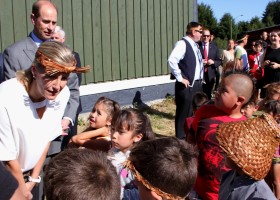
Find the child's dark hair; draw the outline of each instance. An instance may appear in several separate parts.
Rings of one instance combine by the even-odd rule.
[[[157,188],[166,193],[184,198],[185,198],[192,188],[195,182],[197,173],[197,163],[196,159],[198,154],[192,145],[184,141],[174,137],[166,137],[157,139],[143,142],[136,146],[132,149],[130,154],[129,159],[134,167],[140,174],[154,189]],[[139,182],[140,180],[136,177]]]
[[[207,95],[203,92],[198,92],[193,96],[192,105],[193,111],[195,111],[200,107],[205,104],[208,100],[208,99]]]
[[[94,151],[87,149],[66,149],[51,160],[49,164],[46,167],[44,179],[44,186],[46,193],[47,200],[78,200],[76,199],[85,200],[89,199],[104,200],[102,199],[115,200],[120,198],[120,181],[114,166],[112,164],[107,158],[107,153],[99,151]]]
[[[266,102],[265,103],[262,110],[267,113],[272,113],[273,115],[274,116],[280,114],[280,100],[269,100]]]
[[[117,131],[122,132],[124,129],[128,131],[133,131],[135,135],[142,134],[143,136],[141,140],[142,141],[154,139],[155,137],[154,133],[152,129],[150,121],[147,115],[145,114],[141,111],[137,109],[132,108],[128,108],[115,113],[112,120],[112,132]]]
[[[113,100],[103,96],[104,97],[100,97],[96,102],[94,106],[93,111],[95,110],[96,105],[100,104],[104,104],[105,106],[106,111],[109,117],[113,117],[113,116],[115,112],[119,112],[121,110],[120,107],[119,103],[117,103],[117,102]]]

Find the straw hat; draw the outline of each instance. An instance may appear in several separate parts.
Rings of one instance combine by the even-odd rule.
[[[233,160],[242,170],[245,173],[256,180],[260,180],[264,178],[267,174],[270,169],[271,164],[274,153],[279,144],[280,140],[280,130],[277,123],[273,118],[273,117],[267,114],[264,114],[257,118],[249,119],[245,121],[233,122],[220,124],[217,130],[217,139],[222,149],[226,152],[227,156]]]

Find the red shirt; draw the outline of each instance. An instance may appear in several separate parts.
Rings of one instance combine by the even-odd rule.
[[[195,134],[196,142],[199,150],[198,165],[198,174],[196,182],[194,188],[197,193],[201,197],[205,200],[212,199],[218,200],[218,194],[220,181],[224,172],[231,170],[225,166],[224,154],[216,138],[216,129],[219,124],[228,122],[245,120],[247,118],[243,116],[240,118],[232,118],[228,116],[222,111],[218,109],[215,105],[204,105],[196,112],[194,120],[192,124],[192,128]]]
[[[260,53],[256,53],[255,52],[251,53],[248,57],[248,59],[250,67],[250,74],[256,78],[257,80],[261,79],[264,75],[264,70],[265,69],[261,68],[261,60]]]

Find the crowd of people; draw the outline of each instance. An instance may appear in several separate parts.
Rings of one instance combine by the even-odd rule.
[[[27,37],[6,48],[3,54],[4,71],[0,88],[0,199],[13,199],[84,200],[88,199],[113,200],[119,199],[130,200],[169,199],[173,200],[188,199],[206,200],[255,199],[280,199],[280,84],[279,80],[280,56],[280,30],[274,30],[269,33],[269,41],[265,38],[267,34],[263,33],[261,39],[253,42],[250,52],[246,48],[249,36],[240,34],[237,41],[229,40],[227,49],[220,54],[216,43],[211,38],[211,31],[195,21],[187,25],[185,36],[177,42],[168,59],[172,79],[176,79],[175,86],[175,101],[176,105],[175,124],[175,137],[156,138],[149,117],[137,108],[122,108],[117,101],[101,96],[95,103],[89,117],[89,126],[81,133],[77,134],[77,120],[80,110],[79,87],[82,73],[89,72],[90,66],[82,67],[77,53],[64,44],[66,35],[62,28],[57,25],[57,7],[53,2],[40,0],[33,3],[31,18],[34,29]]]

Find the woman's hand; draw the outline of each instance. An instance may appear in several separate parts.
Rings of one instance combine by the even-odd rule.
[[[270,62],[270,66],[271,68],[276,69],[280,67],[280,65],[278,63],[274,62]]]
[[[31,182],[27,182],[25,183],[27,190],[31,192],[33,188],[36,184],[37,183]]]

